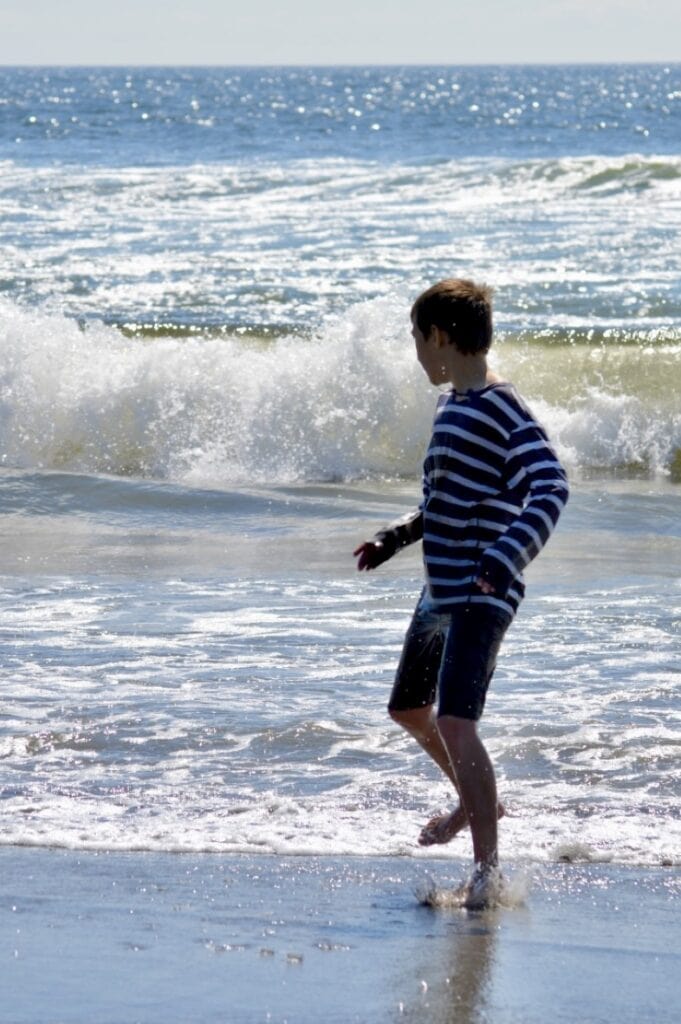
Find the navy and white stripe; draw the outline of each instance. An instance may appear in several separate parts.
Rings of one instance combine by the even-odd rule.
[[[440,611],[468,601],[493,604],[514,614],[524,593],[522,571],[546,543],[569,496],[565,473],[544,431],[513,387],[504,383],[492,385],[461,398],[454,391],[442,396],[436,411],[432,437],[424,462],[423,501],[420,510],[377,536],[393,550],[422,536],[427,583],[432,600]],[[494,586],[494,594],[484,595],[474,583],[479,576]]]

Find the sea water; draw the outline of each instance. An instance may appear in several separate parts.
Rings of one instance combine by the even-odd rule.
[[[549,545],[528,572],[528,595],[506,642],[482,723],[508,812],[502,827],[503,857],[531,862],[564,857],[651,864],[679,862],[678,693],[681,557],[681,330],[681,157],[681,66],[233,69],[0,69],[0,621],[3,704],[0,720],[0,842],[88,849],[442,856],[415,843],[420,825],[453,795],[423,754],[387,718],[384,704],[423,573],[415,547],[369,575],[357,575],[351,552],[360,541],[419,501],[419,472],[436,398],[414,359],[408,317],[409,304],[423,287],[442,276],[469,275],[496,286],[495,370],[515,382],[547,427],[571,476],[572,498]],[[450,848],[466,855],[466,838]]]

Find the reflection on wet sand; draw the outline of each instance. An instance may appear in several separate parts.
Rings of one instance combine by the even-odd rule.
[[[493,983],[498,923],[501,910],[493,910],[483,913],[458,912],[452,922],[450,941],[437,944],[438,954],[437,961],[424,956],[422,961],[414,961],[409,973],[418,975],[414,990],[420,994],[408,1003],[400,1004],[400,1020],[407,1022],[427,1022],[431,1024],[480,1024],[488,1019],[488,1005]],[[423,947],[424,955],[433,949],[429,944]]]

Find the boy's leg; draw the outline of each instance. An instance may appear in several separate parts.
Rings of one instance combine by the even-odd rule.
[[[443,771],[459,794],[460,802],[454,810],[448,813],[435,816],[423,828],[419,837],[419,844],[424,846],[447,843],[469,823],[462,803],[456,775],[452,767],[451,759],[438,727],[433,704],[426,707],[407,710],[388,709],[393,720],[413,736],[422,748]],[[499,818],[503,815],[505,809],[499,804]]]
[[[485,603],[471,603],[452,613],[439,676],[440,701],[438,715],[438,727],[455,775],[462,808],[472,833],[475,862],[487,868],[497,864],[497,820],[504,814],[498,803],[494,770],[487,752],[478,734],[477,725],[484,707],[487,690],[495,668],[497,655],[510,620],[508,615]]]
[[[457,777],[452,767],[452,759],[437,722],[433,705],[426,708],[419,708],[408,711],[390,711],[391,717],[417,740],[423,749],[442,770],[452,783],[459,796],[459,804],[450,812],[434,816],[422,829],[418,840],[420,845],[425,846],[447,843],[468,826],[469,822]],[[497,820],[504,816],[505,809],[502,803],[497,800],[496,809]]]
[[[438,727],[433,703],[425,707],[403,710],[389,708],[389,713],[392,719],[409,733],[432,759],[438,765],[456,788],[457,783],[448,752],[444,744]]]
[[[418,603],[405,639],[402,653],[388,707],[392,719],[409,733],[440,768],[458,791],[458,785],[449,754],[442,740],[434,710],[438,677],[441,668],[444,646],[441,617],[431,613],[423,606],[423,595]],[[469,824],[461,801],[451,812],[435,816],[422,829],[419,839],[421,845],[445,844]],[[504,815],[504,807],[500,804],[497,810],[498,818]]]
[[[494,769],[488,754],[478,734],[476,722],[447,715],[438,718],[438,727],[456,775],[457,787],[463,811],[471,830],[475,863],[485,867],[493,867],[498,863],[497,844],[497,819],[500,818]]]
[[[456,788],[456,779],[449,756],[437,726],[434,707],[437,690],[437,681],[443,654],[444,642],[441,617],[430,612],[424,605],[422,593],[405,638],[402,653],[388,707],[391,718],[409,733],[440,768]],[[420,843],[428,831],[425,844],[447,842],[468,823],[460,804],[454,812],[431,820],[421,833]]]

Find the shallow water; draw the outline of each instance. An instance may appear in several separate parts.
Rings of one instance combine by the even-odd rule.
[[[3,519],[2,608],[3,662],[10,687],[2,722],[3,842],[83,848],[430,856],[414,844],[422,820],[452,799],[447,787],[387,719],[384,708],[406,623],[419,589],[419,553],[407,552],[370,577],[356,576],[350,552],[358,540],[408,504],[416,485],[290,487],[220,493],[80,476],[4,474],[3,495],[16,491],[24,510]],[[508,638],[488,704],[484,728],[510,811],[502,829],[504,851],[516,858],[570,857],[653,864],[678,859],[677,710],[680,539],[675,532],[681,498],[673,486],[625,483],[614,489],[591,483],[579,486],[555,538],[530,573],[530,594]]]

